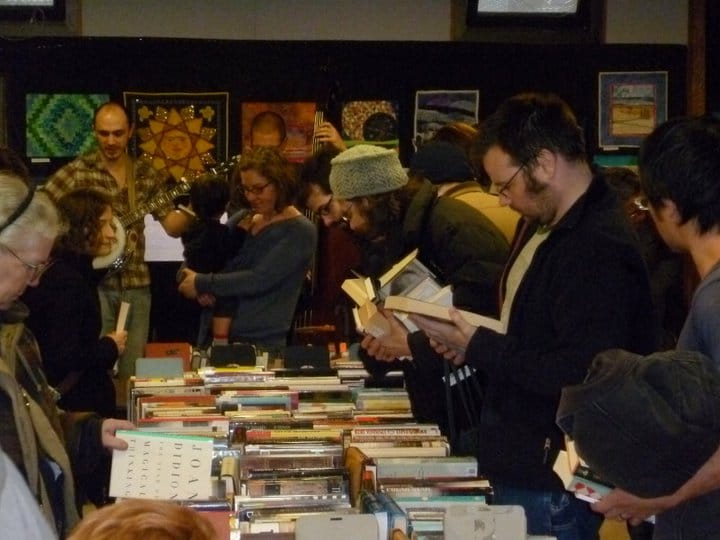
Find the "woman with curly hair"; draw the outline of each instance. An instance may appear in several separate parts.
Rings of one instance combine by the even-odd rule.
[[[94,257],[109,254],[115,238],[112,222],[111,198],[105,193],[96,189],[82,188],[68,193],[56,203],[62,217],[68,225],[67,232],[57,238],[52,253],[53,266],[48,269],[38,287],[27,289],[22,299],[31,310],[27,325],[35,335],[39,345],[47,377],[50,383],[60,394],[59,407],[71,411],[93,411],[104,417],[112,417],[116,415],[115,394],[111,371],[119,353],[123,352],[128,332],[113,332],[101,337],[101,319],[97,283],[102,276],[93,270],[92,261]]]
[[[202,305],[214,305],[219,298],[226,304],[228,299],[235,302],[228,335],[229,342],[248,343],[274,352],[285,347],[305,278],[311,266],[317,243],[317,228],[293,204],[297,195],[296,169],[275,148],[255,147],[244,153],[235,171],[234,180],[246,199],[252,214],[243,245],[222,271],[215,273],[198,273],[188,268],[183,269],[178,291],[188,298],[197,298]]]

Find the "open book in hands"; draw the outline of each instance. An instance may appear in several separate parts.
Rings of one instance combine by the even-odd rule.
[[[449,322],[452,322],[449,311],[452,306],[452,293],[448,288],[444,295],[436,295],[436,298],[425,300],[402,296],[390,296],[385,299],[384,306],[386,309],[405,314],[415,314]],[[470,324],[477,327],[483,327],[504,334],[505,330],[504,326],[500,320],[464,310],[458,310],[464,319]]]
[[[416,258],[419,250],[415,249],[396,263],[386,272],[376,280],[358,275],[354,278],[343,281],[342,288],[357,305],[353,309],[356,327],[359,332],[379,337],[389,332],[389,323],[383,314],[378,311],[377,305],[389,296],[396,295],[422,299],[430,299],[443,289],[433,273]],[[410,331],[418,330],[407,317],[399,317]]]

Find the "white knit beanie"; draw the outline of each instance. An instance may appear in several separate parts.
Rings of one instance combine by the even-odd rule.
[[[408,177],[400,162],[397,152],[374,145],[364,145],[360,144],[352,147],[332,159],[329,181],[333,194],[339,198],[346,199],[389,192],[399,189],[408,182]]]

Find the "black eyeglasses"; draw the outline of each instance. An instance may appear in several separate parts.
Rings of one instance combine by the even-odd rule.
[[[506,193],[514,179],[517,177],[521,170],[525,169],[526,163],[522,162],[518,168],[507,181],[499,185],[492,183],[490,187],[490,193],[494,195],[506,195]]]
[[[244,194],[248,194],[259,195],[270,185],[270,181],[264,184],[259,186],[248,186],[240,185],[240,189]]]
[[[34,281],[40,278],[45,271],[52,265],[54,261],[50,260],[45,262],[35,264],[29,263],[23,259],[11,248],[5,244],[0,244],[0,248],[4,249],[9,253],[29,270],[32,272],[30,281]]]

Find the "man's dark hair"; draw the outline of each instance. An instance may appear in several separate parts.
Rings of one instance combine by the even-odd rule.
[[[639,178],[638,174],[627,167],[617,166],[599,167],[598,172],[615,191],[621,201],[625,201],[639,194],[641,190]]]
[[[498,146],[519,164],[533,164],[543,148],[562,155],[569,161],[586,161],[587,157],[584,134],[568,104],[555,94],[545,93],[524,93],[511,97],[501,104],[498,109],[484,121],[480,134],[479,150],[482,156],[493,146]]]
[[[700,232],[704,233],[720,225],[720,121],[709,116],[692,118],[686,117],[674,119],[664,123],[654,130],[642,143],[638,158],[642,188],[651,205],[657,208],[662,207],[663,198],[673,201],[677,207],[683,224],[696,217]]]
[[[326,194],[331,194],[332,190],[329,183],[329,177],[331,169],[331,160],[340,153],[336,148],[327,146],[316,153],[309,157],[304,161],[300,170],[299,179],[299,185],[298,204],[303,207],[307,207],[307,200],[310,194],[310,190],[313,184],[317,185]]]
[[[373,241],[393,236],[402,230],[402,223],[413,198],[426,180],[416,175],[410,175],[405,185],[400,188],[389,192],[353,198],[349,200],[358,202],[365,200],[365,211],[368,229],[367,238]]]

